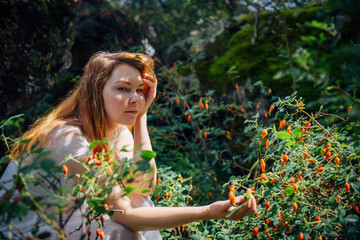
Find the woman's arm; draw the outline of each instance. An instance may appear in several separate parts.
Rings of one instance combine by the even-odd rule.
[[[156,96],[156,92],[157,84],[155,76],[151,74],[146,72],[144,75],[143,80],[145,86],[144,89],[144,93],[145,103],[144,107],[138,117],[134,126],[134,146],[141,146],[134,150],[134,155],[141,151],[145,150],[152,151],[152,147],[148,131],[147,122],[147,111],[151,105]],[[154,169],[151,173],[144,175],[144,180],[150,184],[150,190],[153,190],[155,188],[156,180],[156,166],[155,159],[151,159],[149,163],[150,163],[150,167]],[[140,158],[134,160],[137,161],[141,160]]]
[[[135,126],[134,127],[134,145],[135,147],[141,145],[140,147],[134,150],[134,155],[141,151],[146,150],[152,151],[152,147],[148,131],[147,124],[147,115],[146,113],[140,117],[136,122]],[[151,188],[152,190],[155,186],[156,182],[156,170],[157,172],[155,159],[151,159],[149,163],[150,163],[150,168],[151,166],[154,170],[154,171],[150,173],[145,175],[144,178],[147,181],[151,184]],[[138,161],[142,159],[140,159],[135,159],[135,161]]]
[[[251,198],[237,211],[229,218],[225,218],[231,202],[228,200],[215,202],[209,205],[196,207],[134,207],[133,199],[131,195],[124,197],[117,197],[123,195],[123,190],[118,186],[111,195],[109,202],[113,209],[120,209],[124,210],[124,214],[117,212],[110,218],[115,221],[122,224],[135,231],[158,230],[175,227],[195,221],[211,219],[221,219],[238,220],[255,212],[256,208],[256,202],[254,197],[250,194]],[[246,201],[244,196],[238,196],[235,203],[239,204]]]
[[[154,172],[149,173],[144,175],[140,172],[135,174],[134,181],[128,182],[124,179],[123,183],[127,187],[132,185],[140,188],[133,193],[141,195],[146,196],[150,195],[154,187],[154,176],[156,173],[156,168],[155,161],[153,158],[150,162],[150,166],[154,168]],[[117,160],[120,161],[124,158],[129,158],[127,159],[133,158],[134,154],[134,139],[132,133],[126,128],[122,131],[124,131],[116,141],[114,146],[117,151],[115,155]],[[151,190],[146,193],[141,193],[140,190],[142,189]],[[124,148],[126,148],[127,152],[123,151],[119,151]],[[138,161],[141,159],[136,159],[133,161]],[[146,131],[147,139],[148,135]],[[147,145],[143,145],[144,148]],[[149,150],[151,150],[151,144]],[[151,187],[148,186],[151,184]]]

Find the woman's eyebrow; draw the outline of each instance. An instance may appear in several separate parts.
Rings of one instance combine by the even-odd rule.
[[[115,84],[120,83],[124,83],[124,84],[132,86],[130,85],[132,85],[129,81],[119,80],[114,83]],[[141,87],[144,86],[144,83],[141,83],[137,86]]]

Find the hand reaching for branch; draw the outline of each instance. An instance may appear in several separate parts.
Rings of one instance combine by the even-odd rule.
[[[241,196],[236,197],[236,202],[235,200],[236,205],[238,205],[244,203],[244,205],[237,210],[228,218],[225,216],[227,215],[229,211],[233,210],[235,207],[231,205],[230,200],[218,201],[213,203],[209,205],[209,214],[211,219],[222,219],[235,220],[239,220],[255,212],[257,207],[255,198],[254,197],[251,193],[251,189],[248,189],[247,192],[250,196],[250,200],[246,200],[245,195],[245,194]]]

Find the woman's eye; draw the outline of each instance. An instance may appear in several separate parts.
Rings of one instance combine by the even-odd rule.
[[[121,91],[126,91],[127,89],[123,87],[119,87],[118,90]]]
[[[142,93],[143,91],[143,89],[137,89],[137,92]]]

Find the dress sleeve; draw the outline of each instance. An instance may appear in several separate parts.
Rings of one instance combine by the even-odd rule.
[[[51,152],[50,157],[55,160],[58,164],[62,164],[67,156],[71,154],[75,159],[82,156],[86,157],[89,153],[89,144],[86,139],[82,135],[78,127],[67,125],[66,125],[55,128],[49,136],[49,138],[46,144],[47,150],[53,151]]]

